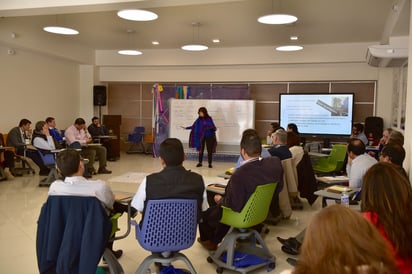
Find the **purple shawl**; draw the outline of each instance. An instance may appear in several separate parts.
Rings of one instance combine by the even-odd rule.
[[[196,148],[197,151],[201,151],[203,149],[202,144],[202,140],[205,136],[206,131],[210,130],[213,132],[214,140],[212,152],[216,152],[216,149],[217,143],[215,134],[216,128],[213,121],[211,117],[210,116],[208,117],[201,117],[197,118],[191,127],[191,130],[189,138],[189,147],[192,148]]]

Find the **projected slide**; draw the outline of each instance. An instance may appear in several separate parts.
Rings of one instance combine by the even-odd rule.
[[[353,94],[280,94],[280,120],[281,126],[286,127],[288,123],[293,123],[297,124],[299,131],[304,134],[325,135],[350,135],[352,127],[353,99]]]

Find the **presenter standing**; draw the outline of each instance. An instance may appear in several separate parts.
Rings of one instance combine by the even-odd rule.
[[[200,107],[198,111],[198,117],[195,121],[192,126],[187,127],[181,126],[184,129],[189,129],[191,130],[189,138],[189,148],[195,148],[199,153],[199,162],[196,167],[201,167],[202,165],[203,156],[205,145],[206,145],[208,156],[208,163],[209,168],[212,168],[212,154],[216,152],[217,141],[215,131],[217,130],[212,118],[209,115],[205,107]]]

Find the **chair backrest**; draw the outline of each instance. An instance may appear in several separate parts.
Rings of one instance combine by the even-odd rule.
[[[95,273],[98,264],[108,241],[111,228],[111,224],[108,216],[100,201],[95,197],[61,196],[49,196],[46,203],[42,207],[38,221],[36,240],[36,249],[38,265],[40,273]]]
[[[236,212],[227,207],[223,207],[223,213],[220,222],[237,228],[248,228],[256,225],[262,223],[266,219],[273,196],[277,183],[270,183],[266,184],[257,186],[255,190],[249,198],[241,211],[242,212]]]
[[[311,143],[306,143],[304,147],[304,150],[308,152],[320,152],[321,150],[321,146],[319,142],[309,142]]]
[[[2,134],[3,136],[3,146],[7,146],[8,133],[4,133]],[[10,150],[14,153],[17,153],[14,151],[16,151],[14,147],[13,146]]]
[[[45,153],[41,152],[39,149],[37,150],[45,166],[46,165],[48,167],[54,167],[55,165],[55,158],[54,153]]]
[[[143,135],[145,128],[141,126],[139,126],[134,128],[134,132],[132,134],[128,134],[128,141],[131,142],[139,142],[143,139]]]
[[[136,133],[143,134],[145,130],[146,129],[142,126],[138,126],[134,128],[134,133]]]
[[[288,192],[297,192],[297,184],[298,186],[297,179],[297,173],[296,166],[293,160],[293,158],[289,158],[281,161],[282,166],[284,173],[284,184],[285,182],[288,188]]]
[[[0,133],[0,145],[2,146],[6,146],[6,139],[4,137],[2,133]]]
[[[149,200],[146,205],[145,212],[142,222],[141,227],[136,224],[136,237],[142,247],[146,250],[153,252],[173,252],[186,249],[192,246],[196,238],[197,224],[197,200],[187,199],[164,199],[160,200]]]
[[[337,164],[342,163],[343,165],[343,162],[346,156],[347,149],[347,145],[345,144],[337,144],[333,145],[332,149],[328,158],[329,163],[332,164]]]

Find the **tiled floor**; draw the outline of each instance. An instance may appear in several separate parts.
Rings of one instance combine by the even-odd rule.
[[[14,274],[21,273],[29,274],[38,273],[36,255],[35,242],[38,216],[42,205],[47,198],[47,188],[38,187],[39,177],[37,174],[17,177],[13,180],[4,181],[0,182],[0,239],[2,248],[0,252],[0,273]],[[288,237],[294,235],[305,227],[312,215],[320,209],[320,203],[319,198],[311,208],[304,199],[304,211],[294,211],[290,220],[286,220],[275,226],[270,226],[270,232],[265,237],[265,242],[276,257],[277,267],[270,273],[278,273],[290,267],[286,261],[287,255],[280,250],[280,246],[275,236]],[[149,173],[159,171],[161,167],[158,159],[154,159],[150,155],[132,154],[122,154],[119,161],[108,163],[108,168],[112,170],[114,174],[93,176],[97,179],[108,180],[113,177],[122,175],[128,172],[145,172]],[[123,240],[116,241],[114,245],[115,249],[123,249],[124,254],[119,261],[126,273],[135,273],[139,264],[149,253],[143,250],[139,245],[133,231]],[[215,273],[216,266],[205,261],[209,253],[196,243],[189,249],[184,251],[193,264],[199,274],[208,273]],[[215,176],[235,164],[230,162],[214,162],[212,170],[207,167],[196,168],[196,161],[184,161],[184,166],[206,176]],[[113,190],[135,192],[138,187],[138,183],[110,183]],[[120,228],[126,228],[125,216],[121,218]],[[265,273],[267,269],[263,268],[252,273]],[[224,273],[234,273],[226,269]]]

